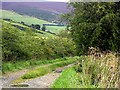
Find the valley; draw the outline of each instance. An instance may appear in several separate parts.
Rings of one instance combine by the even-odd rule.
[[[2,36],[0,39],[1,40],[0,49],[1,58],[2,63],[0,66],[1,71],[0,75],[0,79],[2,82],[2,90],[10,89],[14,88],[29,89],[35,88],[42,89],[40,88],[56,89],[60,88],[61,89],[69,89],[73,88],[80,89],[101,89],[99,88],[106,89],[113,89],[118,90],[120,81],[119,80],[119,71],[120,49],[120,10],[119,5],[120,7],[120,2],[101,2],[97,3],[89,2],[88,3],[78,2],[74,3],[56,2],[3,2],[3,7],[0,11],[2,13],[2,17],[0,17],[0,21],[2,26],[0,31]]]

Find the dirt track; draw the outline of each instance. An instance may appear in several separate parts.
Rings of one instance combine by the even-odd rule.
[[[55,80],[56,79],[60,76],[61,72],[65,69],[72,66],[73,65],[75,64],[71,64],[60,68],[58,68],[53,72],[43,76],[27,81],[21,83],[24,84],[24,83],[30,85],[27,87],[34,88],[47,88],[51,86]],[[29,71],[30,70],[22,70],[14,73],[8,74],[10,75],[5,75],[2,79],[2,83],[3,85],[1,86],[5,88],[6,87],[11,87],[12,81],[18,78],[19,78]],[[45,64],[43,67],[46,66]]]

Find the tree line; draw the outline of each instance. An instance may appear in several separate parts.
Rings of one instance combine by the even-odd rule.
[[[77,50],[79,55],[87,53],[89,47],[94,47],[98,48],[102,51],[104,51],[108,50],[117,52],[120,51],[120,2],[91,2],[87,3],[83,2],[76,2],[68,4],[74,8],[71,11],[71,13],[66,13],[68,14],[63,15],[64,19],[67,19],[68,23],[69,28],[70,27],[69,31],[71,32],[71,36],[72,36],[74,41],[75,41],[77,46]]]

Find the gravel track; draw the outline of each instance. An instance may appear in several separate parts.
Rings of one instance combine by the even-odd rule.
[[[40,77],[34,79],[28,80],[24,82],[22,82],[22,84],[26,84],[30,86],[27,87],[32,88],[49,88],[53,83],[60,75],[63,70],[74,65],[75,64],[71,64],[63,67],[58,68],[53,72]],[[6,75],[3,77],[2,78],[2,85],[3,83],[2,87],[4,88],[8,87],[7,88],[12,86],[10,86],[12,83],[12,81],[18,78],[19,78],[31,70],[22,70],[20,71]],[[49,65],[45,65],[42,67],[47,66]]]

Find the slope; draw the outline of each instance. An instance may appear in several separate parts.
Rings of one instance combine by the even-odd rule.
[[[2,18],[5,19],[10,19],[16,22],[23,22],[28,25],[37,24],[39,24],[41,26],[44,24],[50,24],[57,25],[55,23],[51,23],[47,21],[33,17],[28,16],[24,15],[21,15],[15,12],[6,10],[0,10],[1,13],[2,11]],[[66,27],[64,26],[46,26],[46,29],[52,32],[53,33],[58,33],[62,30],[65,30]]]

